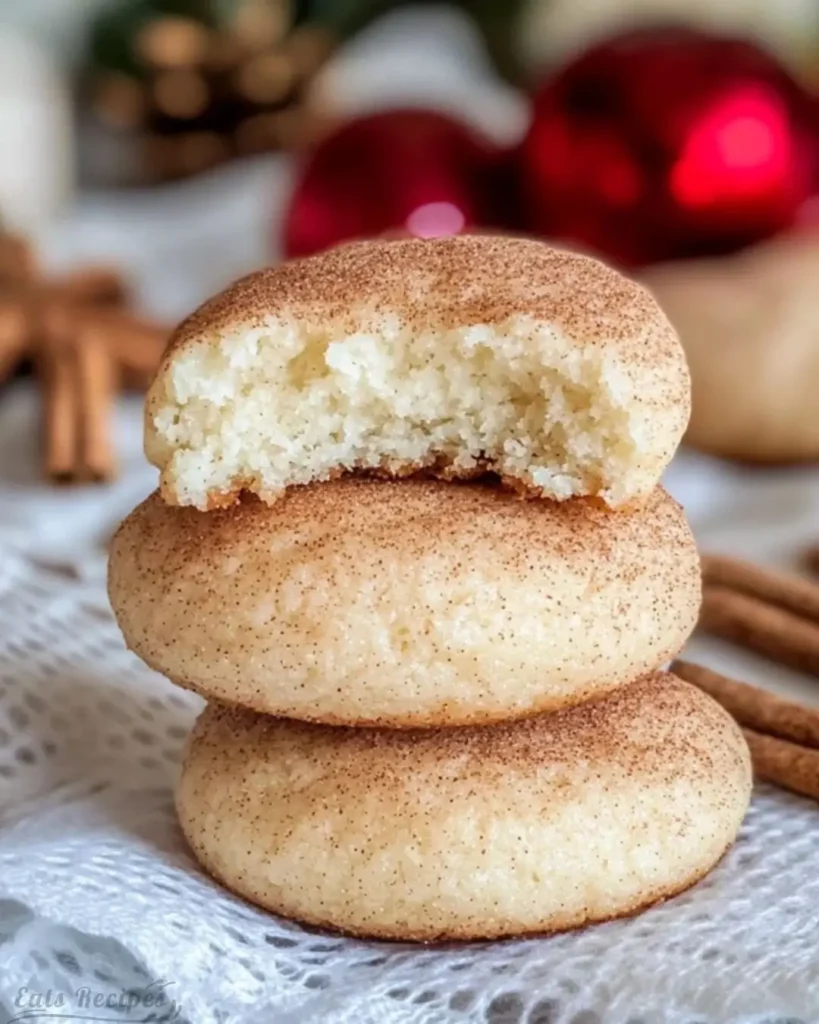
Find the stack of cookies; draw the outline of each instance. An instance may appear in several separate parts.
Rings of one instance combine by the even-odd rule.
[[[363,243],[252,275],[204,305],[177,330],[149,395],[146,420],[147,454],[161,470],[161,489],[129,515],[113,542],[109,580],[112,603],[129,646],[151,666],[209,699],[190,740],[176,801],[182,828],[204,868],[232,890],[282,915],[355,934],[404,939],[482,938],[558,930],[627,914],[691,885],[714,865],[736,836],[750,794],[750,761],[739,729],[711,698],[658,668],[680,649],[695,623],[701,593],[698,554],[681,509],[656,483],[685,429],[689,406],[688,372],[676,336],[647,291],[593,260],[522,239],[466,238]]]

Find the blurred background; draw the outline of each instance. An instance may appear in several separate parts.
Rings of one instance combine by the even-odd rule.
[[[0,531],[42,561],[68,565],[79,550],[103,547],[111,527],[155,482],[141,455],[140,397],[173,323],[235,277],[267,263],[320,251],[350,238],[398,233],[427,237],[477,230],[529,234],[596,254],[652,286],[682,335],[695,377],[690,452],[669,478],[693,514],[725,515],[714,495],[729,485],[766,503],[755,474],[786,465],[778,485],[799,508],[819,452],[819,421],[813,395],[819,367],[819,0],[463,0],[449,4],[367,0],[0,0]],[[786,524],[780,496],[770,514]],[[749,543],[759,523],[747,522]]]

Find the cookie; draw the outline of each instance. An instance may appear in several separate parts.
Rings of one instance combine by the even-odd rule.
[[[709,696],[668,674],[657,674],[594,703],[512,724],[453,730],[408,731],[351,729],[300,723],[210,704],[198,721],[189,744],[176,800],[180,823],[194,854],[213,877],[240,895],[276,913],[310,924],[362,936],[404,940],[484,939],[558,931],[630,914],[691,886],[714,866],[735,838],[750,799],[751,773],[747,748],[737,725]]]
[[[647,497],[680,441],[689,414],[689,380],[682,349],[666,317],[645,289],[595,260],[526,239],[467,236],[429,240],[373,241],[348,246],[249,275],[201,307],[175,332],[146,401],[146,454],[161,471],[161,491],[166,502],[206,509],[233,504],[244,491],[274,503],[289,486],[329,479],[351,470],[374,471],[397,477],[425,469],[447,478],[467,478],[491,469],[521,493],[558,499],[593,495],[615,508]]]
[[[692,378],[692,415],[685,442],[699,450],[743,461],[765,463],[807,462],[819,458],[819,416],[816,412],[815,387],[819,372],[819,241],[809,236],[777,240],[735,256],[660,266],[644,276],[680,333],[686,351]]]
[[[333,723],[403,726],[459,725],[529,715],[591,698],[653,670],[680,650],[696,622],[700,598],[700,567],[695,543],[680,507],[658,487],[640,509],[612,513],[588,500],[527,502],[496,486],[417,479],[384,481],[349,478],[292,489],[272,507],[252,497],[228,508],[209,512],[169,506],[155,493],[127,518],[112,541],[109,596],[128,645],[153,668],[205,696],[272,714]]]

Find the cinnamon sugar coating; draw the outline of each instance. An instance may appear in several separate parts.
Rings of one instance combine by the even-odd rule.
[[[454,730],[406,731],[337,728],[287,721],[215,704],[203,711],[190,741],[177,799],[181,825],[195,854],[209,873],[241,895],[284,916],[354,934],[405,940],[468,939],[556,931],[627,914],[690,886],[716,863],[734,839],[748,804],[751,782],[748,752],[737,725],[710,697],[672,676],[658,672],[596,702],[516,723]]]
[[[455,725],[529,715],[589,698],[649,672],[679,651],[696,623],[700,594],[699,558],[680,507],[658,487],[640,509],[613,513],[590,501],[526,502],[497,485],[417,479],[386,481],[349,478],[292,489],[272,507],[250,497],[225,510],[206,512],[169,506],[154,494],[126,519],[112,542],[109,576],[111,601],[129,646],[155,669],[210,698],[246,705],[259,711],[333,723],[392,725]]]

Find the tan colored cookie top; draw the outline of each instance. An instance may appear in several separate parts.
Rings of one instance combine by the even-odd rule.
[[[511,237],[457,236],[431,240],[370,241],[337,248],[309,259],[285,263],[246,276],[204,304],[179,326],[169,342],[166,359],[199,338],[244,326],[262,326],[270,314],[282,314],[314,321],[331,321],[340,329],[367,331],[369,314],[378,324],[383,316],[395,316],[415,330],[437,330],[474,323],[495,323],[520,313],[557,324],[579,344],[617,346],[634,363],[675,361],[679,349],[676,335],[647,289],[592,258],[552,248],[539,241]]]
[[[678,653],[696,623],[701,591],[698,553],[681,508],[661,489],[654,490],[642,508],[612,514],[592,501],[525,501],[498,486],[419,479],[384,481],[350,477],[291,489],[272,507],[250,497],[229,508],[206,512],[168,505],[155,493],[129,515],[112,542],[109,566],[109,597],[129,647],[155,669],[206,697],[251,707],[260,712],[332,723],[401,726],[458,725],[515,718],[575,703],[634,680]]]
[[[500,782],[508,787],[510,775],[537,783],[533,795],[553,785],[553,772],[558,765],[584,776],[602,767],[597,783],[605,789],[608,775],[614,788],[620,785],[624,776],[648,785],[654,780],[668,781],[678,772],[680,759],[696,752],[687,765],[689,777],[711,787],[746,754],[739,738],[733,748],[710,744],[725,734],[728,715],[718,704],[670,673],[656,672],[604,698],[521,721],[455,729],[398,730],[373,728],[363,729],[287,721],[216,703],[209,706],[195,729],[196,759],[212,760],[215,764],[252,761],[283,745],[299,749],[299,757],[321,774],[332,766],[332,788],[355,801],[358,794],[376,792],[394,807],[398,793],[408,786],[430,787],[439,781],[465,789],[478,785],[487,790]],[[550,775],[541,776],[546,765]]]
[[[597,577],[609,579],[606,564],[619,565],[623,547],[634,556],[673,546],[688,551],[691,540],[680,506],[662,487],[655,488],[640,508],[612,513],[593,498],[566,502],[529,502],[500,487],[490,475],[485,482],[447,482],[419,477],[397,481],[348,476],[331,482],[294,487],[272,507],[249,495],[235,505],[205,513],[196,509],[167,506],[156,492],[139,505],[121,525],[113,545],[116,568],[143,566],[165,579],[188,567],[223,578],[225,558],[247,558],[263,574],[285,575],[287,567],[307,562],[343,566],[349,578],[362,578],[386,560],[395,565],[410,565],[414,558],[435,553],[438,565],[447,569],[446,583],[455,584],[469,573],[469,562],[485,549],[485,560],[502,568],[504,578],[531,572],[532,562],[572,564],[584,568],[598,567]],[[634,559],[633,569],[642,572],[646,565]]]

